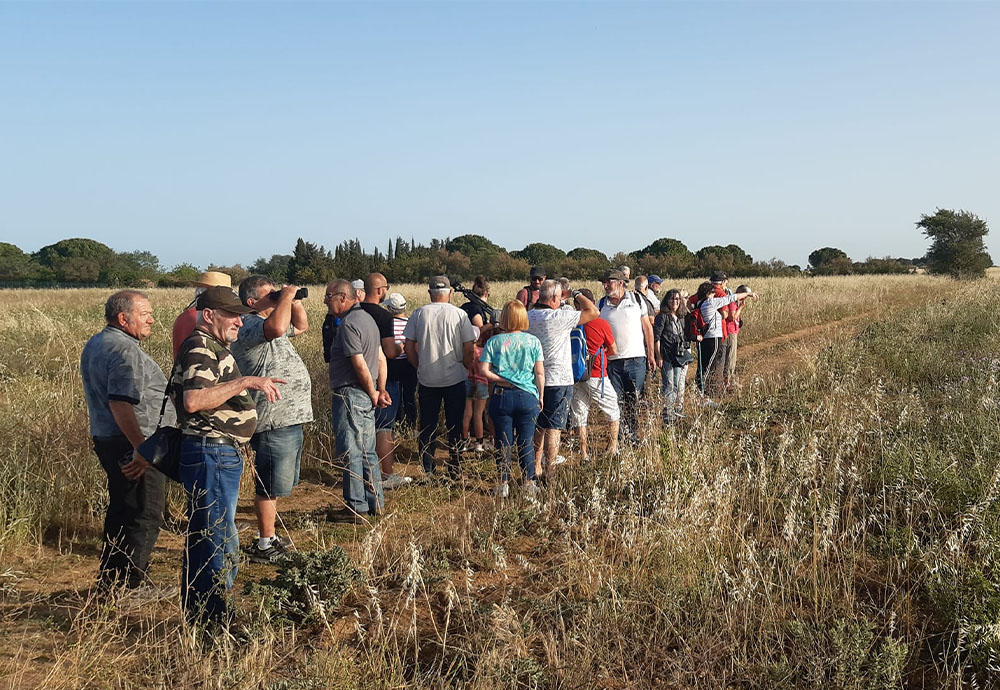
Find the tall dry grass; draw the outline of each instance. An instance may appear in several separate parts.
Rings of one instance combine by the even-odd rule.
[[[496,502],[482,491],[489,464],[471,466],[467,490],[422,487],[394,496],[387,517],[357,533],[304,519],[296,525],[302,544],[345,544],[364,580],[316,623],[288,628],[251,597],[241,597],[241,637],[206,650],[181,622],[174,602],[138,611],[67,595],[71,615],[53,633],[60,641],[45,664],[36,663],[30,645],[0,660],[0,671],[17,683],[57,689],[90,687],[345,688],[431,687],[484,688],[572,687],[801,688],[991,687],[996,682],[997,618],[1000,614],[999,414],[995,394],[1000,368],[1000,320],[983,295],[985,284],[958,285],[921,278],[757,281],[764,296],[746,319],[758,340],[797,330],[816,321],[878,309],[858,338],[833,341],[804,367],[778,378],[759,377],[715,414],[702,414],[675,428],[660,430],[654,408],[647,411],[648,441],[619,458],[561,472],[541,495]],[[95,467],[83,440],[76,449],[56,461],[48,477],[34,471],[3,490],[9,552],[71,517],[94,524],[100,511],[100,479],[94,471],[63,466]],[[22,453],[85,432],[86,415],[68,358],[20,377],[36,380],[18,394],[47,392],[54,404],[77,398],[75,415],[48,417],[23,439]],[[103,293],[89,293],[90,307],[49,304],[21,311],[28,321],[76,323],[76,353],[95,322]],[[2,582],[7,630],[51,599],[33,598],[15,572]],[[30,420],[46,408],[4,403],[3,421]],[[154,307],[172,298],[175,311],[186,295],[153,292]],[[57,333],[47,331],[46,353],[63,352]],[[321,369],[309,340],[302,349],[311,370]],[[5,456],[4,477],[30,456]],[[165,330],[150,345],[159,358],[166,352]],[[322,317],[310,304],[314,325]],[[317,422],[313,442],[325,432]]]

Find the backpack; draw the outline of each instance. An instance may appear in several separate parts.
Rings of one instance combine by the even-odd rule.
[[[583,326],[577,326],[572,330],[570,336],[572,369],[574,382],[586,381],[590,379],[592,370],[597,357],[604,357],[604,347],[602,346],[592,355],[588,354],[588,349],[585,330]]]
[[[642,303],[639,296],[633,291],[628,291],[628,289],[625,293],[626,296],[630,296],[632,300],[636,302],[645,313],[646,310]],[[608,298],[609,297],[605,296],[599,299],[597,305],[598,310],[603,310],[603,308],[607,302]]]
[[[700,335],[704,337],[709,328],[709,324],[705,322],[701,310],[704,301],[697,302],[693,310],[688,313],[684,318],[684,329],[686,338],[691,341],[696,341]]]

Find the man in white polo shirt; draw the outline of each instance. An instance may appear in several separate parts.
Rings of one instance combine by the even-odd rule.
[[[609,323],[618,349],[617,355],[609,355],[607,369],[608,377],[617,395],[622,414],[621,435],[632,442],[638,442],[638,400],[644,389],[647,371],[656,367],[653,346],[652,328],[646,316],[646,309],[639,296],[625,290],[626,277],[620,270],[613,270],[603,275],[602,282],[606,295],[599,303],[601,317]]]
[[[570,399],[573,388],[572,356],[570,334],[574,328],[598,318],[599,313],[595,305],[578,291],[571,293],[578,310],[561,310],[562,290],[560,283],[555,280],[546,280],[541,284],[538,297],[532,309],[528,311],[529,333],[537,337],[542,344],[545,379],[542,409],[537,419],[534,435],[535,461],[535,475],[540,476],[544,472],[543,456],[550,467],[563,461],[558,454],[562,431],[566,428]]]

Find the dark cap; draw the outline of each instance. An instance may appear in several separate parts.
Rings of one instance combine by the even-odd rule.
[[[648,276],[647,281],[648,284],[662,284],[663,280],[657,275],[653,274]]]
[[[444,275],[440,275],[430,278],[428,285],[429,289],[442,289],[451,288],[451,284],[449,278]]]
[[[724,282],[728,279],[728,275],[723,271],[714,271],[710,277],[710,282],[715,283],[720,283]]]
[[[611,280],[615,280],[624,282],[626,279],[623,272],[616,269],[612,269],[605,272],[604,276],[601,278],[601,282]]]
[[[236,314],[245,314],[257,311],[256,310],[243,304],[239,298],[236,292],[229,287],[223,286],[209,287],[198,297],[195,305],[197,310],[210,309],[220,309]]]
[[[530,271],[530,278],[534,278],[539,277],[543,278],[547,276],[546,270],[541,266],[533,266]]]

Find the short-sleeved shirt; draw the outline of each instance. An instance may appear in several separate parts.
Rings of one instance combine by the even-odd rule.
[[[359,302],[358,306],[372,317],[375,322],[378,329],[380,338],[394,338],[394,334],[393,317],[385,308],[377,304],[365,302]]]
[[[544,360],[542,345],[538,338],[526,332],[515,332],[495,335],[487,340],[479,361],[490,363],[493,372],[517,387],[528,392],[537,397],[539,392],[534,379],[534,364]]]
[[[172,371],[170,383],[171,393],[177,413],[179,427],[184,434],[215,438],[229,438],[240,444],[249,441],[256,428],[257,420],[257,409],[248,391],[244,390],[234,395],[217,407],[192,413],[185,412],[182,394],[187,391],[205,389],[239,379],[242,374],[229,348],[198,327],[192,334],[182,343]]]
[[[331,389],[336,389],[347,385],[361,386],[350,358],[356,355],[362,355],[374,383],[378,380],[378,357],[381,346],[378,328],[373,318],[359,305],[355,305],[343,317],[330,349],[329,372]]]
[[[572,368],[572,353],[569,333],[579,324],[580,312],[555,309],[545,306],[537,306],[528,311],[528,332],[539,339],[543,347],[546,386],[570,386],[574,384]]]
[[[646,295],[637,290],[634,291],[635,295],[641,299],[646,311],[646,316],[654,319],[658,310],[653,301]]]
[[[608,321],[617,345],[618,354],[609,356],[609,361],[646,356],[644,332],[642,325],[642,321],[646,314],[646,309],[635,295],[626,292],[617,305],[612,304],[610,299],[604,297],[601,301],[600,317]]]
[[[615,344],[614,336],[607,321],[600,317],[587,323],[583,327],[587,342],[588,354],[595,355],[600,348],[604,348],[602,355],[594,357],[591,373],[592,378],[606,377],[606,366],[609,348]]]
[[[110,410],[109,401],[114,400],[127,402],[133,405],[139,428],[145,438],[156,430],[167,381],[158,364],[142,349],[138,340],[118,328],[107,326],[88,340],[81,354],[81,371],[90,420],[90,435],[95,436],[112,436],[122,434]],[[171,405],[164,410],[163,426],[174,426],[177,420]]]
[[[476,315],[480,316],[484,326],[490,322],[490,318],[485,309],[481,306],[471,301],[464,303],[460,308],[467,314],[470,321],[471,322]]]
[[[264,333],[265,319],[255,314],[248,314],[243,317],[243,326],[239,329],[238,339],[229,347],[243,375],[277,378],[287,381],[280,385],[281,398],[270,403],[262,391],[250,392],[259,414],[256,432],[268,431],[313,421],[311,398],[311,377],[290,339],[295,331],[291,325],[285,335],[268,341]]]
[[[464,343],[473,342],[476,338],[472,323],[466,313],[448,302],[433,302],[415,310],[404,329],[404,337],[418,344],[418,380],[421,385],[431,387],[448,387],[465,381],[468,375],[463,358]]]

